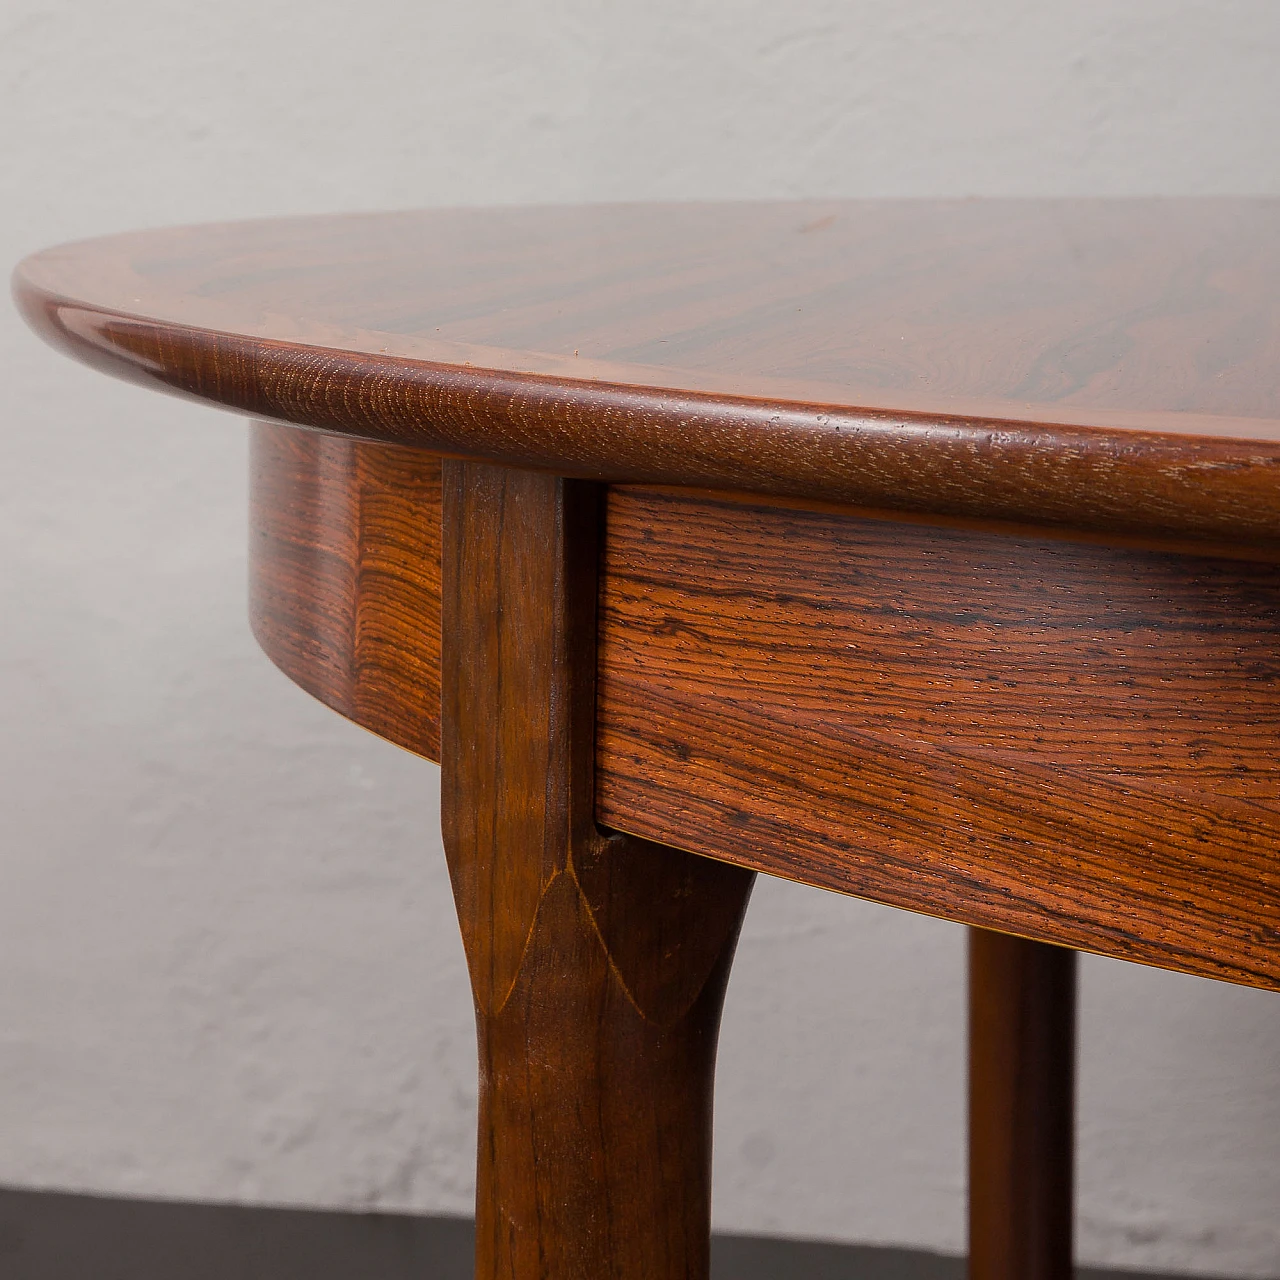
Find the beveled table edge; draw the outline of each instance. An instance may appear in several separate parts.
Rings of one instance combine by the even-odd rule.
[[[1049,528],[1280,547],[1280,440],[980,418],[751,398],[450,364],[219,331],[110,310],[47,291],[32,280],[24,262],[13,273],[14,300],[30,326],[51,345],[104,372],[255,417],[352,437],[615,483],[640,482],[732,490],[855,505],[895,512],[1037,525]],[[1204,419],[1205,427],[1242,427],[1236,419]]]

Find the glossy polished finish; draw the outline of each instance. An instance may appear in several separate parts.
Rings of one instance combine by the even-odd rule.
[[[1045,941],[1254,985],[1280,987],[1280,565],[866,517],[838,509],[631,485],[611,490],[602,580],[597,810],[604,824],[832,889]]]
[[[868,517],[858,511],[670,489],[618,486],[608,491],[600,566],[595,814],[605,826],[825,888],[1066,946],[1253,985],[1280,988],[1280,769],[1274,748],[1280,729],[1280,565]],[[434,455],[256,424],[254,431],[253,627],[264,648],[290,677],[348,717],[430,759],[438,759],[440,463]]]
[[[18,268],[14,292],[31,323],[53,343],[110,372],[249,413],[254,425],[252,616],[256,636],[284,672],[346,716],[443,765],[444,836],[477,1008],[481,1058],[478,1275],[500,1277],[702,1277],[706,1270],[711,1080],[720,1001],[753,868],[977,925],[971,954],[971,1274],[978,1280],[1069,1276],[1075,947],[1280,989],[1280,665],[1280,202],[1195,200],[1095,202],[891,202],[461,211],[307,219],[143,233],[47,251]]]
[[[259,645],[290,678],[334,710],[375,733],[428,758],[440,759],[440,458],[435,455],[257,423],[252,438],[250,500],[250,620]]]
[[[99,366],[263,417],[591,478],[736,488],[907,510],[1141,533],[1178,533],[1275,545],[1280,532],[1280,202],[1263,200],[891,202],[458,211],[291,220],[143,233],[48,250],[20,266],[14,288],[28,319],[49,338]]]

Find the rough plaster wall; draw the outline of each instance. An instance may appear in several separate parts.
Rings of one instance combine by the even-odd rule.
[[[244,621],[244,435],[235,419],[104,380],[45,351],[4,311],[0,471],[0,1182],[170,1196],[465,1212],[470,1202],[474,1095],[471,1012],[436,833],[436,771],[346,725],[296,691],[255,652]],[[1280,193],[1280,5],[1273,0],[1088,0],[1077,4],[712,0],[696,3],[346,3],[1,0],[0,18],[0,259],[70,237],[160,223],[361,207],[621,198],[895,194]],[[767,881],[753,904],[726,1012],[719,1091],[717,1221],[740,1229],[962,1249],[962,933],[954,927]],[[1084,962],[1080,1241],[1086,1260],[1224,1274],[1280,1276],[1280,998],[1089,959]]]

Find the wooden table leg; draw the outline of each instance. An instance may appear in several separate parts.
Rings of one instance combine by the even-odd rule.
[[[445,462],[443,482],[442,621],[442,742],[444,838],[476,1003],[480,1056],[480,1111],[477,1200],[477,1277],[523,1280],[703,1280],[708,1275],[712,1082],[720,1009],[752,873],[643,841],[598,832],[592,819],[598,487],[542,474],[463,462]]]
[[[1071,1280],[1072,1268],[1076,952],[980,929],[969,930],[969,1272],[971,1280]]]

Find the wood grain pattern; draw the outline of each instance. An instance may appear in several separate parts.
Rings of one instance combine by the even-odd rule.
[[[1280,986],[1280,783],[1274,746],[1280,721],[1280,567],[851,517],[841,513],[672,491],[620,487],[609,494],[601,610],[596,813],[606,825],[828,888],[1049,942],[1262,986]]]
[[[1280,546],[1280,202],[1263,200],[852,202],[834,204],[460,211],[293,220],[143,233],[47,251],[18,268],[14,291],[29,321],[50,341],[103,369],[270,419],[589,478],[723,487],[923,512],[1134,533],[1178,534]]]
[[[969,1275],[972,1280],[1071,1280],[1073,1273],[1074,1079],[1075,1052],[1076,954],[1071,951],[983,930],[969,931]]]
[[[375,733],[428,758],[439,759],[440,651],[440,458],[424,452],[380,446],[258,422],[251,435],[250,552],[250,621],[259,644],[285,674],[328,706]]]
[[[1274,753],[1280,703],[1280,327],[1280,201],[917,202],[466,211],[296,220],[146,233],[50,250],[17,269],[14,292],[28,321],[50,342],[108,372],[272,420],[334,433],[309,439],[263,424],[255,435],[253,622],[263,646],[290,675],[345,715],[443,764],[445,840],[477,1005],[482,1070],[477,1249],[480,1276],[706,1276],[711,1078],[720,1001],[753,867],[976,925],[1241,982],[1280,988],[1280,791]],[[1066,1275],[1069,959],[1037,942],[981,937],[974,947],[974,1274],[985,1280]],[[600,482],[611,482],[603,557],[598,544]]]
[[[253,626],[286,673],[347,716],[443,764],[445,842],[475,994],[481,1058],[478,1275],[670,1279],[707,1275],[711,1082],[720,1003],[753,867],[1034,940],[975,935],[972,996],[973,1270],[983,1280],[1065,1277],[1069,1268],[1071,959],[1043,941],[1280,989],[1280,775],[1273,761],[1280,697],[1280,201],[917,202],[466,211],[296,220],[144,233],[46,251],[18,267],[14,294],[31,325],[53,344],[108,372],[330,437],[255,428]],[[602,481],[612,482],[602,556],[598,544]]]
[[[597,815],[608,826],[837,890],[1097,952],[1259,985],[1276,986],[1278,813],[1276,637],[1280,570],[1271,565],[867,519],[863,514],[622,487],[610,492],[603,576]],[[409,450],[362,462],[383,496],[364,501],[350,451],[378,447],[264,426],[255,443],[255,629],[270,654],[298,682],[347,716],[429,758],[438,758],[438,492],[434,459]],[[395,547],[426,549],[402,563]]]
[[[605,837],[594,828],[592,796],[598,491],[591,485],[474,464],[447,462],[444,469],[443,829],[476,1005],[480,1055],[480,1132],[477,1189],[477,1275],[484,1280],[514,1276],[555,1280],[705,1280],[709,1266],[711,1103],[716,1038],[725,982],[752,878],[750,872],[622,836]]]

